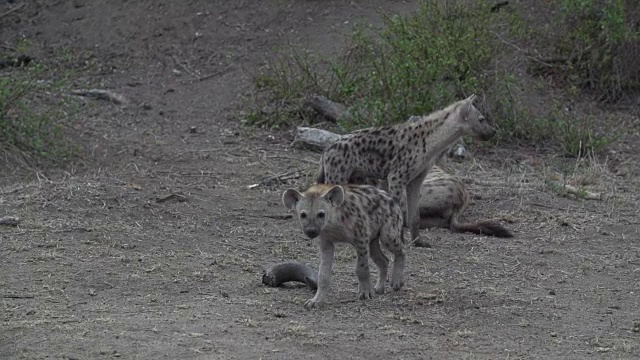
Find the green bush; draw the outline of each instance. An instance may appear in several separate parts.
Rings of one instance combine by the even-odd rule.
[[[246,117],[248,124],[264,126],[288,126],[309,115],[302,110],[302,103],[311,95],[321,95],[335,101],[349,105],[353,116],[339,124],[345,130],[382,125],[404,121],[413,115],[426,114],[474,93],[484,100],[477,104],[500,128],[495,142],[524,141],[531,144],[550,143],[556,144],[567,154],[577,156],[602,149],[611,139],[597,135],[591,118],[573,118],[558,109],[559,105],[546,110],[546,115],[531,115],[527,107],[518,100],[527,94],[515,89],[529,87],[512,66],[518,66],[517,55],[525,52],[514,43],[530,33],[515,3],[494,13],[485,1],[454,1],[422,0],[416,13],[406,16],[384,16],[383,30],[358,29],[352,37],[346,51],[336,58],[324,59],[294,46],[271,62],[254,80],[263,97],[256,110]],[[626,37],[627,33],[612,25],[607,36],[618,40]],[[590,0],[571,1],[561,0],[570,15],[569,6],[581,6]],[[620,13],[614,11],[609,16],[615,19]]]
[[[61,120],[69,106],[64,102],[58,103],[52,106],[45,106],[43,110],[35,110],[36,107],[42,109],[41,103],[37,105],[35,100],[45,92],[51,90],[52,85],[41,84],[36,80],[41,71],[37,66],[32,68],[20,69],[4,74],[0,78],[0,149],[13,153],[24,159],[46,159],[50,161],[63,161],[73,154],[76,149],[63,135]]]
[[[640,3],[636,0],[558,0],[561,11],[559,21],[565,28],[558,31],[559,37],[555,43],[559,55],[561,72],[571,84],[593,92],[603,101],[618,101],[628,90],[640,90]]]
[[[411,115],[427,113],[470,94],[482,92],[487,85],[484,69],[503,45],[492,33],[509,24],[501,13],[491,13],[486,2],[475,2],[471,5],[456,1],[446,2],[431,0],[421,1],[419,11],[409,16],[384,16],[384,29],[372,35],[368,29],[359,29],[352,37],[350,51],[336,60],[320,60],[306,52],[293,48],[288,56],[278,57],[255,79],[258,88],[267,90],[267,110],[256,111],[249,116],[249,123],[264,125],[284,125],[298,114],[301,103],[309,94],[323,95],[351,105],[357,110],[349,123],[341,124],[346,129],[392,123],[405,120]]]

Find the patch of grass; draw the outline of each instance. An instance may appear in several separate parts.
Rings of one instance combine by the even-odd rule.
[[[564,59],[558,65],[560,72],[570,84],[594,92],[600,100],[609,101],[619,100],[627,90],[640,90],[640,3],[634,0],[558,0],[559,12],[559,24],[563,24],[566,28],[558,32],[557,41],[554,42],[556,52]]]
[[[17,155],[24,160],[35,160],[44,159],[55,162],[64,162],[76,154],[78,149],[63,133],[64,120],[68,118],[70,112],[74,111],[74,103],[66,98],[55,98],[51,95],[64,84],[64,79],[50,82],[42,80],[45,69],[37,65],[15,69],[0,75],[0,148],[7,152]]]
[[[502,74],[494,83],[491,96],[493,102],[491,107],[492,117],[500,130],[494,142],[519,140],[531,144],[551,144],[559,147],[565,155],[576,157],[582,157],[588,154],[599,153],[616,139],[617,135],[614,130],[607,134],[602,134],[597,131],[596,120],[592,115],[583,116],[570,113],[566,111],[561,103],[557,101],[553,102],[541,115],[534,115],[527,111],[526,107],[520,103],[516,88],[523,86],[515,76],[508,74]]]

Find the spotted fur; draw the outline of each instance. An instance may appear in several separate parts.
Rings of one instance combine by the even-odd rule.
[[[419,229],[418,205],[422,183],[438,156],[463,135],[471,135],[485,141],[494,136],[496,130],[485,121],[484,117],[473,105],[475,94],[466,99],[455,102],[443,109],[414,120],[384,127],[363,129],[341,137],[326,149],[321,159],[317,183],[334,184],[350,183],[354,174],[387,180],[390,195],[400,206],[403,212],[403,223],[411,229],[411,236],[416,246],[430,246],[427,242],[420,238]]]
[[[494,221],[482,221],[471,223],[461,222],[461,217],[471,201],[463,182],[457,177],[449,173],[438,165],[434,165],[427,175],[422,184],[419,206],[419,225],[420,229],[435,227],[448,228],[455,232],[469,232],[481,235],[509,238],[513,236],[510,231]]]
[[[283,204],[290,209],[294,209],[299,219],[304,233],[311,239],[318,238],[321,258],[318,276],[318,288],[314,297],[304,304],[308,308],[319,306],[325,301],[329,286],[335,243],[344,242],[351,244],[356,249],[356,272],[359,282],[359,299],[368,299],[372,298],[372,293],[368,260],[370,256],[376,265],[379,275],[374,291],[379,294],[384,292],[388,270],[389,260],[381,250],[380,244],[392,253],[394,263],[391,282],[393,290],[399,290],[404,283],[405,256],[401,209],[386,192],[373,186],[363,185],[342,186],[321,184],[312,186],[303,193],[288,188],[283,194]]]

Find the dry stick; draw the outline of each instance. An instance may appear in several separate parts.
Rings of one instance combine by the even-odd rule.
[[[91,97],[97,100],[104,100],[109,101],[116,104],[125,104],[129,101],[123,96],[114,92],[108,90],[98,89],[89,89],[85,90],[74,90],[70,93],[77,96],[87,97]]]
[[[300,161],[308,163],[315,165],[319,165],[317,161],[301,158],[296,157],[292,156],[280,155],[269,155],[271,156],[267,156],[267,158],[277,158],[293,160]]]
[[[555,187],[561,188],[565,190],[569,193],[588,200],[601,200],[601,193],[597,193],[588,191],[583,189],[579,189],[571,185],[567,184],[562,184],[548,179],[548,183]]]
[[[198,80],[199,76],[193,72],[178,60],[178,58],[174,55],[172,57],[176,64],[179,66],[186,72]]]
[[[299,170],[295,170],[284,173],[268,177],[263,179],[258,183],[247,186],[247,189],[253,189],[258,187],[262,185],[264,186],[268,186],[272,184],[272,182],[276,181],[281,182],[285,180],[291,179],[295,179],[301,177]]]
[[[2,18],[14,12],[19,10],[26,5],[23,3],[19,5],[15,7],[14,7],[11,9],[2,14],[0,14],[0,18]]]

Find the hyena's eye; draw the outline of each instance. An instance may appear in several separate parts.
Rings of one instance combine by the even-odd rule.
[[[322,219],[325,218],[325,212],[323,211],[319,211],[317,215],[318,217],[318,218]]]
[[[306,212],[301,212],[300,214],[300,218],[303,219],[305,219],[307,216]]]

